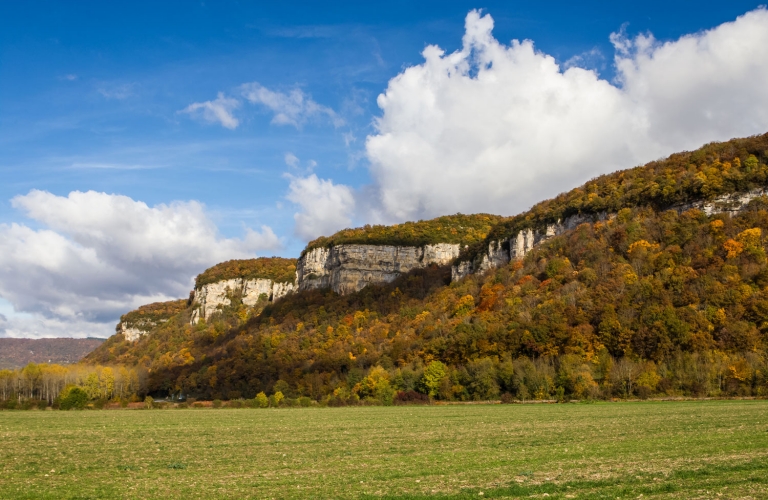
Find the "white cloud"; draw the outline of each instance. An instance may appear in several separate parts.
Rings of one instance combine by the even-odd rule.
[[[294,89],[287,93],[270,90],[256,82],[241,85],[242,96],[253,104],[260,104],[271,110],[274,114],[272,123],[280,125],[291,125],[299,129],[309,120],[315,118],[325,118],[330,120],[335,127],[341,126],[344,122],[331,108],[319,104],[299,89]]]
[[[301,207],[302,211],[294,215],[295,223],[295,233],[304,239],[310,240],[321,235],[327,235],[345,227],[349,227],[352,221],[351,216],[355,206],[355,202],[352,191],[348,186],[335,184],[329,180],[319,179],[315,173],[305,177],[299,177],[287,176],[290,180],[289,192],[286,198]]]
[[[23,321],[9,317],[15,329],[5,325],[6,332],[23,328],[44,328],[62,324],[61,336],[91,334],[104,324],[112,324],[120,314],[147,302],[185,297],[191,287],[194,276],[211,265],[228,259],[252,257],[257,251],[278,249],[281,243],[270,227],[262,226],[260,231],[247,230],[243,239],[222,238],[200,204],[194,201],[150,206],[125,196],[93,192],[73,192],[64,197],[33,189],[28,195],[14,197],[11,204],[43,227],[37,230],[22,224],[0,224],[0,296],[12,304],[15,311],[34,315]]]
[[[291,167],[292,169],[297,170],[301,169],[301,162],[299,158],[291,152],[285,154],[284,160],[287,166]],[[309,173],[317,167],[317,161],[310,159],[305,164],[304,172]]]
[[[216,99],[212,101],[198,102],[191,104],[180,112],[192,115],[197,115],[199,111],[202,112],[202,118],[209,122],[217,122],[226,128],[233,130],[238,127],[239,121],[233,114],[234,110],[240,107],[240,102],[236,99],[227,97],[221,92],[219,92]]]
[[[299,166],[300,161],[298,157],[292,153],[288,152],[290,153],[286,153],[285,158],[285,162],[287,166],[294,168],[298,168]]]
[[[123,84],[99,87],[97,90],[104,98],[111,99],[123,100],[135,95],[134,91],[135,85],[131,83],[129,84]]]
[[[485,211],[506,214],[518,213],[539,200],[553,196],[599,174],[637,165],[680,150],[691,149],[710,141],[765,132],[768,125],[768,13],[763,7],[715,28],[660,45],[649,34],[629,39],[621,33],[611,36],[616,48],[617,84],[600,79],[596,72],[573,66],[563,70],[550,55],[535,51],[530,40],[503,45],[492,37],[493,19],[472,10],[467,17],[462,49],[448,55],[437,46],[428,46],[423,53],[425,63],[406,69],[390,81],[387,90],[377,98],[383,115],[375,121],[376,133],[366,138],[366,150],[383,219],[393,220],[413,219],[449,213]]]

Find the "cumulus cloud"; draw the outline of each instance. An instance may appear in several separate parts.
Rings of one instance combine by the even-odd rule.
[[[15,311],[34,315],[23,321],[9,317],[4,328],[6,332],[29,328],[49,331],[61,325],[59,336],[92,334],[105,324],[112,324],[120,314],[145,303],[183,297],[188,293],[194,276],[211,265],[228,259],[253,257],[256,252],[280,248],[280,241],[269,227],[263,225],[260,231],[247,230],[242,239],[221,237],[201,204],[193,201],[150,206],[125,196],[94,192],[73,192],[65,197],[34,189],[26,195],[14,197],[11,204],[37,223],[38,229],[17,223],[0,225],[0,296],[12,304]]]
[[[242,96],[251,103],[265,106],[274,113],[272,123],[280,125],[291,125],[300,129],[308,120],[322,118],[329,119],[334,126],[341,126],[345,122],[330,108],[317,103],[300,89],[294,89],[287,93],[271,90],[255,82],[241,85]]]
[[[192,103],[180,112],[189,114],[193,116],[200,116],[205,120],[209,122],[217,122],[226,128],[233,130],[238,127],[239,121],[233,114],[234,110],[240,107],[241,103],[236,99],[227,97],[221,92],[219,92],[216,99],[212,101],[198,102]]]
[[[511,215],[599,174],[640,164],[679,150],[691,149],[711,141],[768,131],[768,11],[762,7],[726,24],[661,44],[648,34],[630,38],[620,32],[610,36],[616,48],[616,82],[602,80],[596,72],[579,67],[579,58],[562,67],[551,56],[535,50],[532,40],[499,43],[492,35],[493,19],[474,10],[467,15],[462,49],[449,54],[433,44],[423,51],[424,63],[408,68],[392,79],[377,101],[382,113],[375,123],[376,132],[366,138],[366,151],[383,218],[393,220],[413,219],[449,213],[486,211]]]
[[[352,221],[351,216],[355,206],[355,202],[352,190],[348,186],[335,184],[329,180],[319,179],[315,173],[305,177],[287,176],[290,180],[289,191],[287,199],[301,207],[301,212],[294,214],[296,234],[307,241],[322,235],[327,235],[345,227],[349,227]]]

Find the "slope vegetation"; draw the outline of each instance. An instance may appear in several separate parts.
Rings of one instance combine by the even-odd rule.
[[[463,245],[471,245],[483,241],[495,225],[508,218],[489,214],[474,214],[470,215],[456,214],[457,215],[444,216],[429,220],[422,220],[415,222],[407,222],[390,226],[378,225],[342,230],[328,237],[320,237],[310,242],[303,253],[315,248],[328,247],[344,244],[358,244],[408,246],[419,246],[438,243],[451,243]]]
[[[107,344],[89,357],[91,361],[142,364],[150,369],[150,390],[191,394],[211,398],[253,397],[257,392],[281,392],[289,397],[306,396],[332,403],[418,399],[422,395],[449,400],[489,399],[501,396],[521,398],[601,397],[663,394],[768,395],[768,269],[764,238],[768,230],[768,199],[758,196],[739,214],[708,215],[700,209],[685,209],[685,203],[767,185],[768,135],[706,146],[700,150],[600,178],[491,229],[486,241],[508,234],[516,228],[591,210],[616,213],[604,222],[586,223],[535,248],[521,261],[450,284],[450,270],[436,267],[414,271],[385,286],[371,286],[346,297],[319,290],[297,293],[253,313],[236,301],[209,322],[190,327],[179,315],[133,347]]]

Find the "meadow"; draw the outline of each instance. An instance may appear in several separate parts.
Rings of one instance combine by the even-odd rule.
[[[0,412],[0,498],[166,498],[452,498],[696,498],[768,498],[768,401],[733,401],[639,402],[580,404],[447,405],[435,406],[261,409],[199,409]]]

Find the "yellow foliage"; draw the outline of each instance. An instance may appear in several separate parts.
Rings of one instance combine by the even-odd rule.
[[[641,250],[650,251],[656,250],[660,246],[657,244],[652,244],[645,240],[641,239],[631,244],[628,250],[628,255]]]
[[[459,299],[456,306],[454,310],[454,316],[462,316],[467,314],[473,310],[475,305],[475,298],[471,295],[465,295]]]
[[[729,239],[724,242],[723,246],[727,253],[727,258],[734,258],[738,256],[742,253],[744,249],[744,245],[741,243],[732,239]]]
[[[744,248],[753,249],[759,247],[761,243],[761,228],[752,228],[741,232],[736,236],[736,240],[743,245]]]

